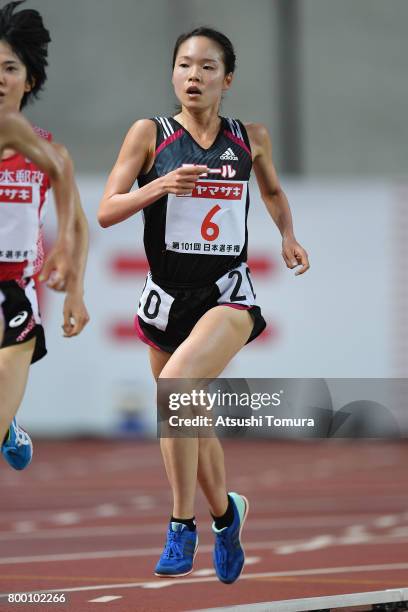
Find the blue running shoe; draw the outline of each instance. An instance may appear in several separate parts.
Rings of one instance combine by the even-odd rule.
[[[8,436],[6,440],[1,447],[1,451],[5,459],[9,464],[12,467],[17,470],[22,470],[28,466],[32,460],[33,450],[32,442],[30,437],[17,423],[15,417],[10,426]]]
[[[215,526],[213,522],[212,529],[216,536],[213,557],[214,565],[217,576],[223,583],[229,584],[235,582],[239,577],[242,571],[245,560],[245,554],[240,542],[241,532],[248,512],[249,506],[248,500],[243,496],[233,492],[227,493],[233,502],[234,518],[232,524],[219,530]]]
[[[155,568],[155,575],[163,577],[179,577],[187,575],[192,571],[194,560],[198,546],[198,539],[197,532],[190,531],[186,525],[176,522],[170,522],[167,534],[167,541],[160,559]]]

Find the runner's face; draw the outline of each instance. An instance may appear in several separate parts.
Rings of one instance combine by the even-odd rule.
[[[25,93],[31,90],[31,86],[27,81],[27,71],[25,66],[7,43],[0,39],[0,111],[7,110],[19,111],[22,99]]]
[[[221,101],[222,93],[230,87],[233,75],[231,74],[226,75],[222,49],[217,43],[203,36],[193,36],[180,45],[174,67],[172,81],[176,95],[182,105],[189,109],[201,110],[215,105],[217,109]]]

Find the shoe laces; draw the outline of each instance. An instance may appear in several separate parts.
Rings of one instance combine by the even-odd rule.
[[[183,556],[183,548],[181,539],[181,535],[179,532],[169,531],[167,541],[162,555],[166,558],[176,558],[181,559]]]
[[[29,439],[26,433],[18,426],[13,424],[13,426],[15,434],[15,442],[17,447],[19,447],[30,444]]]

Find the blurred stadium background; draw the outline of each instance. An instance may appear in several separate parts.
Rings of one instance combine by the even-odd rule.
[[[224,99],[222,114],[267,124],[272,136],[275,163],[293,211],[297,238],[309,252],[312,268],[304,277],[295,278],[280,258],[280,234],[267,216],[254,181],[250,217],[250,255],[258,301],[269,324],[267,334],[241,352],[224,374],[231,377],[304,378],[379,378],[408,376],[406,270],[408,205],[407,158],[408,126],[406,119],[408,84],[406,71],[408,2],[402,0],[386,3],[381,0],[236,0],[178,1],[90,0],[32,0],[28,4],[40,10],[51,33],[49,80],[41,99],[26,111],[32,121],[54,132],[55,139],[66,144],[74,159],[83,203],[89,221],[91,242],[86,284],[86,299],[92,322],[79,338],[67,341],[61,337],[62,299],[45,289],[41,297],[50,356],[33,368],[21,413],[22,422],[34,435],[113,434],[132,429],[147,435],[155,433],[155,392],[148,364],[147,349],[133,334],[132,326],[146,270],[140,217],[103,231],[95,221],[98,202],[126,131],[137,118],[172,113],[176,102],[171,85],[171,59],[175,37],[197,25],[210,25],[228,34],[236,48],[238,65],[233,88]],[[404,401],[397,416],[408,431]],[[50,214],[47,231],[52,237],[53,219]]]

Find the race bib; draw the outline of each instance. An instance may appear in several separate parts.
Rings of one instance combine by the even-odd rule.
[[[247,190],[248,186],[247,181],[217,181],[200,179],[196,184],[192,193],[187,196],[168,195],[167,207],[165,241],[167,250],[183,253],[222,255],[237,256],[243,249],[245,242],[245,214]]]
[[[220,296],[217,301],[221,304],[228,303],[246,306],[250,306],[255,305],[256,296],[252,282],[248,265],[243,261],[239,266],[229,271],[216,281],[219,290]]]
[[[36,253],[39,224],[38,212],[40,200],[40,184],[24,183],[11,183],[6,185],[0,183],[0,261],[13,262],[20,262],[33,259]]]
[[[149,271],[139,304],[137,315],[147,323],[154,326],[160,330],[165,332],[168,322],[168,320],[171,307],[174,301],[174,298],[165,292],[160,286],[153,282]]]

